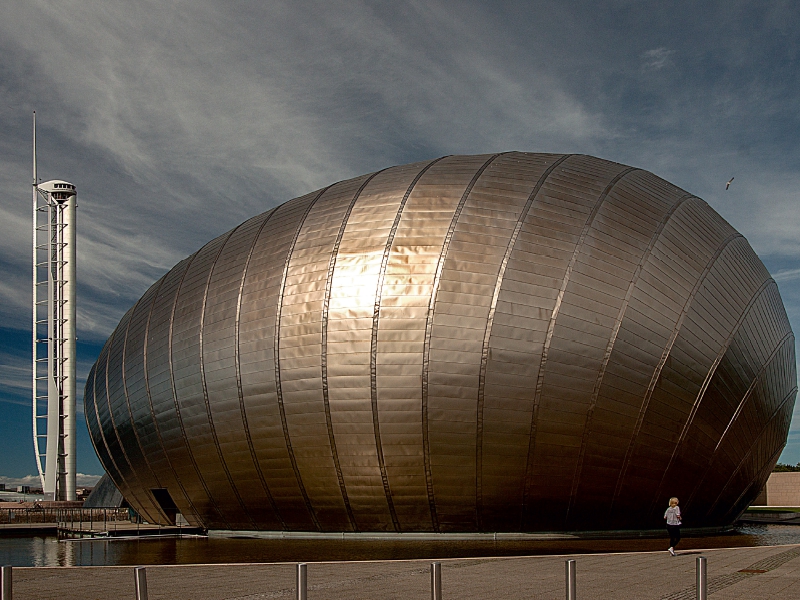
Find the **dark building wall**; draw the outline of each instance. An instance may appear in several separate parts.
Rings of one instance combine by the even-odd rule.
[[[793,336],[776,285],[744,239],[704,202],[646,171],[582,155],[506,153],[497,155],[457,156],[397,167],[339,183],[284,204],[215,239],[171,270],[124,317],[91,371],[85,394],[87,421],[98,454],[112,480],[136,509],[153,521],[166,519],[151,490],[164,488],[190,522],[211,528],[325,531],[530,531],[658,527],[669,496],[679,496],[691,526],[730,524],[762,488],[785,443],[796,391]]]
[[[92,491],[82,504],[82,508],[118,508],[123,505],[124,499],[121,493],[107,474],[104,474],[95,486]]]

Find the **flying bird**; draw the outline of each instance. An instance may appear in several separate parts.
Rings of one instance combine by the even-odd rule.
[[[730,177],[732,178],[726,183],[725,189],[728,190],[731,184],[734,179],[734,177]]]

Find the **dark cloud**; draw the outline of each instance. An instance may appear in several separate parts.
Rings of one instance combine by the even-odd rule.
[[[800,87],[800,15],[792,2],[439,2],[272,2],[203,0],[168,3],[137,0],[10,0],[0,20],[0,152],[0,326],[22,329],[29,319],[30,113],[37,108],[41,174],[71,180],[79,188],[79,337],[101,343],[127,308],[168,268],[214,236],[279,203],[332,182],[393,165],[447,154],[516,150],[588,153],[646,168],[707,200],[747,238],[777,276],[793,323],[800,323],[799,233],[800,113],[796,110]],[[1,376],[15,382],[25,365],[4,365]],[[789,445],[791,463],[800,460],[800,445]],[[736,180],[726,193],[724,183],[735,174]]]

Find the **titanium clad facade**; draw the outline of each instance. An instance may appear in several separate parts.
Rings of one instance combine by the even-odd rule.
[[[87,424],[100,461],[125,498],[151,522],[168,522],[177,508],[191,524],[208,528],[279,531],[492,532],[658,528],[669,496],[679,496],[690,527],[731,524],[759,493],[785,444],[797,389],[794,338],[776,285],[745,239],[704,202],[648,172],[588,156],[515,153],[451,157],[392,168],[339,183],[288,202],[211,241],[156,282],[123,318],[91,370],[84,395]]]

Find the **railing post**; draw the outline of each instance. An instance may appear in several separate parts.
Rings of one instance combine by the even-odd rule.
[[[298,563],[296,566],[296,583],[297,591],[296,600],[307,600],[307,564],[303,563]]]
[[[566,596],[566,600],[576,600],[577,596],[576,589],[576,561],[573,559],[565,561]]]
[[[136,600],[148,600],[146,571],[145,567],[135,567],[134,572],[135,584]]]
[[[696,600],[707,600],[708,595],[707,576],[707,561],[706,557],[701,556],[696,558]]]
[[[0,569],[0,600],[12,600],[13,596],[12,583],[12,566],[2,566]]]
[[[441,567],[441,562],[433,562],[431,565],[431,600],[442,600],[442,590]]]

